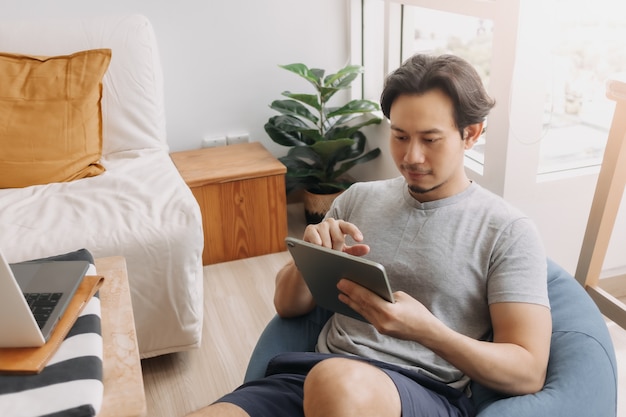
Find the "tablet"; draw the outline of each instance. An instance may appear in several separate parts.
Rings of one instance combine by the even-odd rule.
[[[329,310],[367,322],[360,314],[338,299],[339,291],[336,286],[340,279],[345,278],[355,282],[369,289],[391,303],[395,302],[384,267],[380,264],[357,256],[350,255],[340,251],[327,248],[287,236],[286,241],[287,247],[313,296],[318,305]]]

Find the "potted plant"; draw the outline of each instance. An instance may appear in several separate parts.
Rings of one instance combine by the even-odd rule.
[[[278,159],[287,167],[286,180],[286,190],[288,194],[301,189],[304,190],[305,213],[308,223],[315,223],[321,220],[330,206],[332,199],[349,187],[354,181],[345,174],[356,165],[372,160],[380,155],[379,147],[365,152],[366,138],[361,129],[366,126],[380,123],[382,119],[373,113],[379,110],[379,105],[373,101],[356,99],[339,106],[331,106],[329,101],[338,91],[349,88],[351,84],[363,70],[361,66],[349,65],[332,74],[325,75],[324,69],[309,68],[301,63],[279,66],[298,75],[313,85],[316,93],[310,94],[285,91],[281,94],[288,99],[272,101],[270,107],[281,114],[270,118],[263,128],[274,142],[290,148],[288,154]]]

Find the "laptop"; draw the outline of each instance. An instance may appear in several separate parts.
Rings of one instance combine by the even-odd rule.
[[[55,261],[24,263],[9,265],[4,256],[0,252],[0,348],[38,347],[45,344],[65,310],[90,266],[88,261]]]
[[[291,254],[298,269],[302,275],[317,304],[322,307],[337,313],[343,314],[362,321],[366,321],[363,317],[338,299],[339,291],[336,286],[340,279],[347,278],[369,289],[389,302],[395,302],[384,266],[378,263],[356,256],[310,243],[296,238],[287,237],[285,241],[288,249]]]

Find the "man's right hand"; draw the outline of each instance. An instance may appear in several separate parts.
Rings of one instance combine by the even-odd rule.
[[[364,244],[346,245],[346,236],[350,236],[355,242],[361,242],[363,239],[363,235],[356,225],[343,220],[337,220],[333,218],[328,218],[320,223],[307,226],[304,233],[303,240],[315,244],[341,251],[356,256],[363,256],[369,252],[369,246]]]
[[[274,296],[274,304],[279,317],[293,317],[309,313],[315,306],[315,302],[300,272],[292,260],[279,271],[276,277],[276,284]],[[302,240],[315,244],[341,251],[356,256],[362,256],[368,253],[370,249],[368,245],[358,243],[353,245],[346,245],[346,236],[350,236],[355,242],[363,241],[363,235],[356,225],[346,221],[329,218],[318,224],[307,226]]]

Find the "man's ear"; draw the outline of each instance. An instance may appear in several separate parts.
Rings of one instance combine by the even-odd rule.
[[[464,134],[463,139],[465,143],[465,149],[468,150],[472,148],[479,138],[483,132],[484,126],[484,122],[479,122],[481,123],[471,124],[464,128],[463,133]]]

